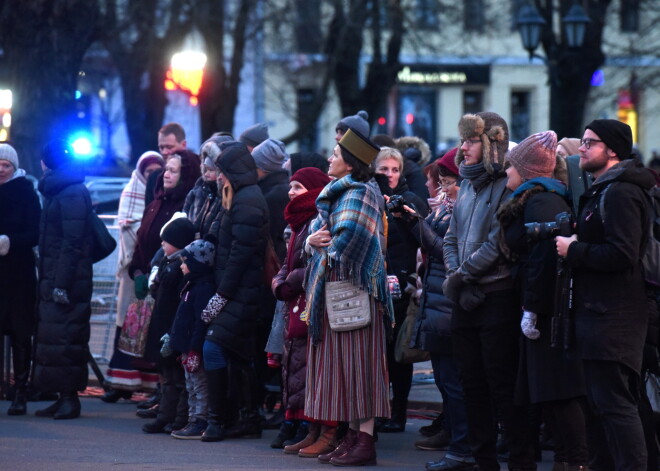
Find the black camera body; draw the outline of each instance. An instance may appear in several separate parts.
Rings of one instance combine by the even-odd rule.
[[[391,213],[401,213],[405,212],[404,205],[407,204],[403,196],[401,195],[394,195],[389,198],[389,202],[386,205],[386,210]]]
[[[560,236],[568,237],[572,235],[573,231],[573,219],[570,213],[566,212],[563,212],[556,215],[555,221],[542,223],[525,223],[526,233],[529,241],[536,241],[543,240]]]

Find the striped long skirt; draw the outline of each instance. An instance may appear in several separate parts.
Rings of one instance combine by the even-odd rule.
[[[317,420],[334,421],[347,421],[390,416],[389,391],[389,381],[386,357],[385,332],[382,306],[372,298],[372,321],[370,325],[361,329],[342,332],[331,331],[326,313],[324,317],[324,323],[320,342],[316,345],[308,341],[305,405],[305,415]]]

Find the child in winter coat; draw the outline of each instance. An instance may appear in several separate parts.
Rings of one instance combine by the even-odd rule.
[[[188,424],[182,429],[173,431],[171,435],[178,439],[200,439],[207,426],[208,386],[201,355],[207,327],[201,318],[201,313],[215,292],[213,269],[215,251],[214,236],[208,235],[205,240],[197,240],[186,246],[180,255],[183,278],[185,283],[170,335],[170,346],[176,352],[181,354],[180,358],[185,371],[185,380],[188,393],[188,405],[189,415]]]

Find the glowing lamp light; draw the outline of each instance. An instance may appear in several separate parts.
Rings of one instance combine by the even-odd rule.
[[[381,116],[382,117],[379,117],[377,121],[379,126],[384,126],[386,123],[387,122],[385,117]]]
[[[414,116],[412,113],[408,113],[407,115],[406,113],[406,123],[410,125],[414,123]]]
[[[172,56],[171,67],[167,74],[167,79],[164,86],[168,90],[172,90],[172,86],[187,92],[191,95],[190,100],[191,105],[196,106],[198,103],[198,96],[202,85],[204,68],[207,61],[207,56],[202,52],[188,50],[177,53]]]
[[[91,139],[88,136],[79,134],[71,138],[70,144],[76,157],[84,159],[87,159],[91,157],[93,152],[93,147]]]

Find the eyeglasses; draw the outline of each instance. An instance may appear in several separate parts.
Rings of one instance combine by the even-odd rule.
[[[460,140],[461,144],[461,146],[466,143],[468,148],[476,144],[481,143],[481,139],[477,138],[475,139],[462,139]]]
[[[450,180],[446,181],[440,180],[439,183],[439,187],[442,188],[448,188],[456,184],[456,180]]]
[[[598,139],[586,138],[580,140],[580,144],[586,148],[588,151],[593,143],[598,142],[603,142],[603,140]]]

